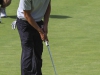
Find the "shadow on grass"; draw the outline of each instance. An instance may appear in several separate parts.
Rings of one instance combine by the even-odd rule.
[[[0,24],[5,24],[1,22],[0,22]]]
[[[63,19],[71,18],[73,17],[62,15],[50,15],[50,18]],[[16,19],[18,17],[15,15],[11,15],[13,16],[6,16],[9,18]]]
[[[50,18],[62,19],[72,18],[73,17],[62,15],[50,15]]]
[[[7,16],[7,18],[17,19],[16,18],[18,17],[15,15],[11,15],[13,16]]]

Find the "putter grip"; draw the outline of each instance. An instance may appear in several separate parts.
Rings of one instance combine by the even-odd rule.
[[[48,41],[45,41],[46,46],[50,46],[49,45]]]

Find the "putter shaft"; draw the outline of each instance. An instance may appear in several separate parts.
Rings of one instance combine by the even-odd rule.
[[[50,49],[50,47],[48,41],[45,41],[46,45],[48,49],[49,54],[51,59],[52,64],[54,69],[55,75],[58,75],[56,71],[56,69],[54,63],[52,56]]]

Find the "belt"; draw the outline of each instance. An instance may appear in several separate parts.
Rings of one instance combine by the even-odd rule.
[[[40,26],[41,25],[43,25],[43,21],[42,20],[40,21],[35,22]],[[29,22],[27,20],[23,19],[21,19],[17,17],[17,19],[21,20],[25,22]]]

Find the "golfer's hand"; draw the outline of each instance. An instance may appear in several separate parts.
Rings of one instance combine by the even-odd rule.
[[[42,28],[39,32],[41,39],[42,40],[44,41],[45,39],[45,35],[43,31],[42,32]]]
[[[45,40],[43,41],[49,41],[48,38],[47,33],[43,33],[45,34]]]
[[[47,34],[43,32],[42,28],[39,32],[42,42],[43,41],[47,40],[48,42]]]
[[[48,38],[47,33],[48,35],[48,26],[46,25],[44,25],[43,30],[45,34],[45,41],[49,41]]]
[[[44,25],[42,28],[43,31],[45,35],[45,40],[43,41],[48,41],[48,35],[47,37],[48,30],[47,26]]]

